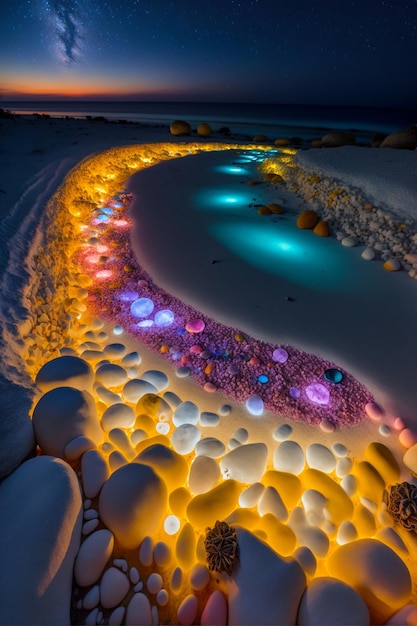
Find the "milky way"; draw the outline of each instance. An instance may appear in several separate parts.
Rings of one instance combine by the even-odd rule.
[[[49,0],[48,5],[50,22],[53,30],[53,39],[52,44],[55,50],[59,62],[65,65],[69,66],[79,61],[83,52],[84,32],[84,26],[80,10],[80,4],[75,0]]]

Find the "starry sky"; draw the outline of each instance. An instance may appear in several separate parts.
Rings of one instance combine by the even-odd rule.
[[[417,0],[177,0],[173,2],[166,0],[13,0],[2,4],[0,28],[0,100],[59,99],[254,102],[417,108]]]

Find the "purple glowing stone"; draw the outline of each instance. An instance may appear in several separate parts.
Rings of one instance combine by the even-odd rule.
[[[138,293],[135,291],[126,291],[121,293],[119,297],[120,301],[125,302],[131,302],[137,299],[138,299]]]
[[[328,404],[330,400],[330,395],[328,389],[323,385],[319,383],[313,383],[309,385],[304,389],[309,400],[315,404],[324,406]]]
[[[168,309],[158,311],[155,315],[155,324],[160,327],[163,328],[170,326],[173,322],[175,317],[173,312],[172,311]]]
[[[262,414],[264,410],[264,403],[262,399],[262,398],[257,395],[252,395],[254,396],[249,397],[246,402],[246,407],[249,412],[250,413],[255,416],[258,416]]]
[[[299,398],[301,394],[300,390],[296,387],[291,387],[289,391],[289,394],[292,398],[297,399]]]
[[[288,353],[285,349],[281,348],[276,348],[278,349],[275,349],[272,356],[273,360],[280,363],[284,363],[287,361],[288,357]]]
[[[152,300],[148,298],[138,298],[132,302],[130,309],[131,313],[134,317],[141,318],[146,317],[151,314],[154,308],[154,304]]]
[[[201,319],[195,319],[188,321],[185,327],[188,332],[191,333],[196,334],[202,332],[205,328],[205,322]]]

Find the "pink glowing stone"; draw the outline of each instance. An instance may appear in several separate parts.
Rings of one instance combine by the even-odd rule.
[[[309,385],[304,389],[309,400],[314,403],[323,406],[328,404],[330,399],[330,395],[328,389],[323,385],[319,383],[313,383]]]
[[[373,420],[378,421],[380,421],[385,414],[385,413],[384,409],[374,402],[370,402],[366,404],[365,409],[366,414]]]
[[[96,254],[91,254],[86,257],[86,261],[93,264],[98,264],[100,259],[100,255]]]
[[[195,319],[188,322],[187,321],[186,327],[185,325],[186,330],[190,333],[196,334],[202,332],[205,328],[205,322],[201,319]]]
[[[112,275],[112,271],[108,270],[102,270],[96,273],[96,278],[101,279],[110,278]]]
[[[272,356],[273,360],[280,363],[284,363],[287,361],[288,357],[288,352],[284,349],[282,348],[278,348],[273,351],[273,355]]]
[[[112,223],[117,227],[124,227],[128,225],[128,221],[123,219],[118,219],[120,220],[116,220]]]
[[[191,346],[190,351],[191,354],[200,354],[203,350],[201,346],[197,344]]]
[[[95,247],[95,250],[100,253],[103,254],[103,253],[108,251],[108,246],[101,244],[100,244]]]

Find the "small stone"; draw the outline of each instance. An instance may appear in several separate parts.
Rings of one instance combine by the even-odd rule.
[[[130,586],[129,580],[125,574],[115,567],[111,567],[104,572],[100,584],[100,602],[103,608],[110,609],[108,608],[113,608],[119,604],[128,593]]]
[[[268,451],[266,445],[262,443],[253,443],[239,446],[225,455],[220,462],[220,468],[224,478],[231,478],[243,483],[249,484],[260,481],[266,468]]]
[[[300,445],[294,441],[283,441],[277,448],[274,454],[273,461],[274,469],[285,472],[292,473],[296,475],[300,474],[304,470],[305,462],[304,453]]]

